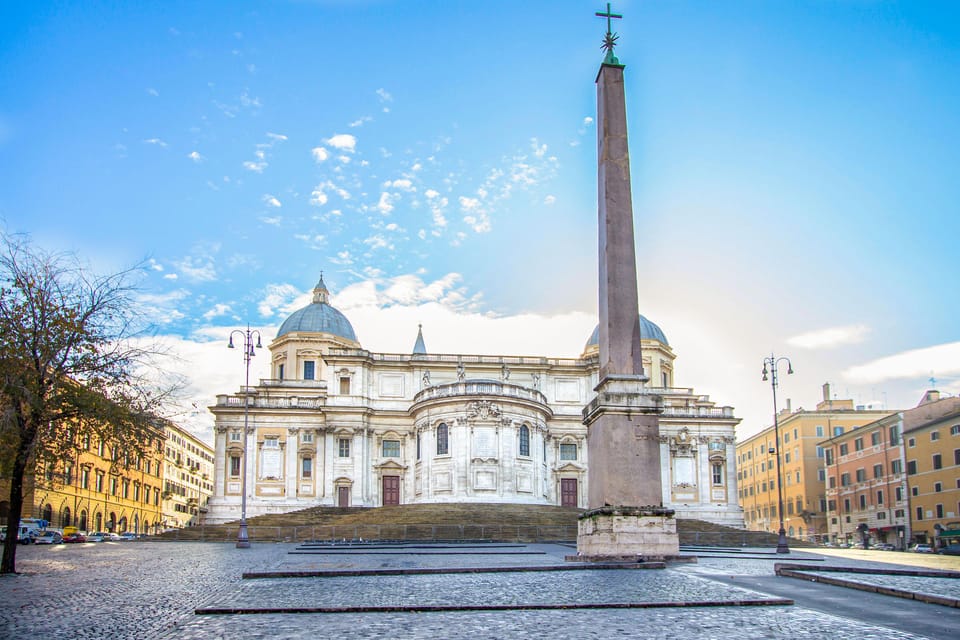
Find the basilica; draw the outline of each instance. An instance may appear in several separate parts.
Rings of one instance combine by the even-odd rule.
[[[362,347],[349,320],[332,305],[322,277],[314,289],[312,303],[287,317],[270,345],[271,377],[236,393],[219,395],[211,410],[215,417],[215,482],[206,517],[208,524],[238,520],[245,485],[247,517],[324,505],[375,507],[382,505],[471,502],[587,506],[587,470],[591,462],[583,411],[593,398],[598,379],[598,331],[588,338],[579,358],[439,354],[428,352],[421,327],[408,354],[370,352]],[[743,527],[743,516],[737,500],[734,429],[739,420],[729,406],[716,406],[707,396],[673,386],[675,355],[661,327],[640,316],[643,365],[650,393],[661,398],[660,435],[662,501],[679,516]]]

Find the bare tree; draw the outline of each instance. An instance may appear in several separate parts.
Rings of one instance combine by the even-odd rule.
[[[8,531],[0,564],[0,574],[15,572],[16,534],[22,514],[26,476],[46,465],[59,465],[75,456],[77,439],[89,434],[116,447],[123,455],[115,456],[114,466],[142,456],[161,436],[155,416],[173,386],[162,392],[156,388],[157,375],[150,365],[154,350],[143,347],[138,335],[134,300],[136,268],[105,276],[90,275],[73,255],[48,253],[31,244],[27,238],[0,233],[0,477],[10,478]]]

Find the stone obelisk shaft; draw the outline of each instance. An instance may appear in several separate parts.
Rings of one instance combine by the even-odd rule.
[[[623,66],[603,63],[597,78],[598,93],[599,265],[599,381],[596,399],[584,410],[584,421],[587,426],[590,461],[588,476],[588,508],[593,509],[609,506],[662,506],[659,429],[660,398],[645,393],[640,340],[636,262],[625,103]]]

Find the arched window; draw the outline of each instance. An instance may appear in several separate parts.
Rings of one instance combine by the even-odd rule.
[[[448,427],[445,423],[441,423],[437,428],[437,450],[436,448],[437,455],[447,455],[449,450],[448,433]]]
[[[520,426],[519,439],[519,456],[530,456],[530,433],[529,428],[526,424]]]
[[[95,514],[94,521],[96,531],[100,531],[102,528],[102,514],[98,512]]]
[[[78,527],[81,531],[87,531],[87,514],[86,510],[82,510],[80,514],[79,520]]]
[[[52,506],[48,503],[43,507],[42,512],[41,518],[48,522],[52,522]]]
[[[126,532],[127,530],[127,520],[125,516],[121,518],[119,522],[118,527],[118,528],[120,532]]]
[[[61,516],[61,527],[69,526],[72,524],[71,519],[71,511],[69,507],[64,507]]]

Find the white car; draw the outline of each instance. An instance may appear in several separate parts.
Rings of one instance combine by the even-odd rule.
[[[105,534],[101,532],[93,532],[86,535],[86,542],[103,542],[105,538]]]
[[[33,540],[34,544],[60,544],[63,542],[62,535],[60,532],[53,530],[47,530],[37,535]]]
[[[108,532],[103,534],[103,540],[106,541],[118,542],[123,540],[119,534],[112,532]]]

